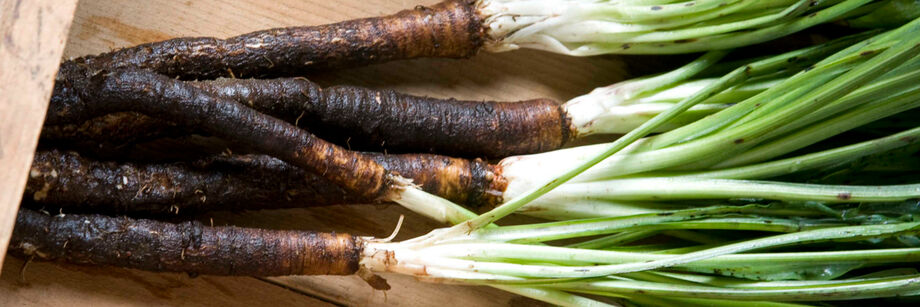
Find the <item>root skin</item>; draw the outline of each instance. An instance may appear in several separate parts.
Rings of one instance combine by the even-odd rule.
[[[82,151],[95,152],[104,155],[110,155],[119,156],[122,151],[140,143],[165,138],[189,135],[187,131],[171,122],[137,113],[131,112],[122,112],[103,115],[77,124],[47,125],[42,128],[40,141],[72,148],[78,148]]]
[[[559,103],[549,99],[537,99],[515,102],[481,101],[465,101],[408,95],[389,90],[376,90],[352,86],[336,86],[323,88],[303,78],[267,79],[220,79],[212,81],[190,82],[190,84],[220,98],[236,101],[259,111],[298,125],[325,139],[361,150],[388,150],[394,152],[434,152],[455,156],[482,157],[498,157],[541,152],[562,148],[575,134],[569,119]],[[157,133],[158,126],[164,127],[161,133],[168,136],[171,132],[169,123],[131,113],[108,115],[79,124],[49,126],[43,135],[46,139],[84,142],[129,143]],[[91,117],[92,111],[88,103],[52,109],[67,110],[67,114],[48,120],[54,122],[74,122]]]
[[[190,163],[175,163],[149,164],[106,162],[93,161],[72,152],[53,151],[38,151],[34,159],[25,191],[27,200],[36,207],[44,207],[51,211],[60,207],[66,212],[127,213],[157,216],[196,213],[217,210],[248,210],[304,207],[341,204],[365,204],[373,201],[353,196],[340,187],[317,175],[307,172],[277,159],[262,155],[220,156]]]
[[[391,199],[401,186],[392,180],[388,171],[372,160],[358,152],[350,151],[323,140],[289,123],[264,114],[236,102],[211,95],[182,81],[147,71],[131,69],[113,72],[83,71],[85,78],[75,79],[83,83],[64,88],[59,81],[55,86],[56,97],[66,98],[66,101],[55,101],[46,119],[52,125],[64,119],[73,119],[74,114],[85,116],[82,120],[111,113],[122,112],[136,112],[163,119],[167,119],[187,128],[197,129],[273,156],[321,176],[363,198],[386,200]]]
[[[433,152],[454,156],[495,157],[542,152],[560,148],[574,136],[570,123],[560,103],[549,99],[537,99],[515,102],[481,101],[467,101],[407,95],[391,90],[377,90],[351,86],[336,86],[323,88],[303,78],[266,80],[252,79],[219,79],[214,81],[194,82],[195,86],[215,95],[247,104],[260,111],[300,125],[328,139],[338,139],[339,144],[348,140],[349,145],[359,148],[377,149],[381,147],[404,152]]]
[[[78,58],[63,63],[58,79],[68,79],[69,66],[80,66],[97,71],[112,71],[125,68],[140,68],[187,80],[235,77],[298,76],[307,71],[365,65],[403,59],[426,57],[466,58],[476,54],[484,41],[484,28],[472,0],[448,0],[429,7],[420,6],[387,16],[351,20],[325,25],[269,29],[223,39],[204,37],[179,38],[140,45],[98,55]]]
[[[159,221],[106,216],[69,214],[52,216],[22,208],[18,214],[10,245],[10,253],[45,260],[59,260],[81,264],[107,265],[161,272],[182,272],[213,275],[275,276],[292,275],[349,275],[357,272],[363,244],[359,238],[346,234],[272,230],[232,227],[207,227],[198,222],[168,223]]]
[[[318,175],[304,171],[280,160],[262,155],[244,155],[220,156],[189,163],[126,163],[94,161],[75,153],[54,150],[36,152],[25,191],[29,206],[55,211],[58,207],[67,212],[125,213],[156,216],[197,213],[216,210],[248,210],[290,208],[343,204],[367,204],[376,202],[372,199],[361,198]],[[426,191],[472,207],[497,205],[501,200],[500,196],[506,185],[495,167],[480,160],[469,160],[426,154],[400,155],[369,154],[371,158],[390,170],[412,179],[414,183]]]

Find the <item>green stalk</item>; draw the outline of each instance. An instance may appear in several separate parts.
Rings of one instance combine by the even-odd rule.
[[[873,155],[908,146],[920,142],[920,127],[919,127],[885,137],[823,151],[790,158],[751,165],[701,172],[666,174],[658,174],[658,176],[666,176],[674,178],[682,177],[705,178],[738,179],[756,179],[773,177],[850,162],[862,157]],[[762,146],[772,146],[786,140],[785,138]]]
[[[669,210],[682,208],[687,206],[672,205],[657,203],[627,202],[592,199],[585,199],[577,195],[567,195],[568,197],[553,197],[549,199],[542,197],[532,202],[517,210],[515,213],[552,220],[565,220],[580,219],[598,217],[606,217],[625,216],[652,213],[657,213]]]
[[[395,202],[412,211],[440,222],[455,224],[461,223],[477,216],[476,214],[466,208],[445,199],[410,186],[410,188],[406,188],[402,190],[400,196]]]
[[[619,5],[598,5],[595,10],[591,10],[593,14],[613,17],[614,19],[619,18],[632,21],[636,21],[662,19],[677,18],[691,14],[708,11],[723,6],[739,3],[742,0],[698,0],[694,6],[687,6],[682,3],[660,4],[656,10],[649,5],[617,6]]]
[[[634,227],[686,221],[730,214],[742,214],[769,207],[768,205],[748,205],[746,206],[717,206],[679,210],[659,213],[644,214],[631,216],[614,217],[530,224],[500,227],[492,229],[482,229],[469,234],[467,237],[494,242],[535,242],[607,234],[633,229]]]
[[[577,195],[582,198],[627,201],[658,201],[704,199],[765,199],[785,201],[810,201],[830,203],[867,202],[896,202],[920,197],[920,184],[876,186],[829,185],[730,179],[715,179],[692,177],[651,177],[649,178],[617,179],[602,181],[575,183],[564,185],[547,196],[547,201],[552,201],[554,195]]]
[[[889,265],[895,263],[912,263],[920,260],[920,248],[901,248],[895,249],[775,253],[758,253],[721,256],[672,267],[668,270],[703,273],[762,280],[824,280],[838,277],[854,269],[877,265]],[[482,261],[523,261],[531,263],[554,263],[558,265],[617,264],[637,262],[659,261],[671,257],[672,253],[624,251],[609,251],[499,243],[461,243],[432,248],[426,251],[431,257],[458,257],[469,260]],[[736,287],[766,287],[766,284],[755,284],[751,281],[733,279]],[[718,286],[726,286],[725,282],[721,282]]]
[[[839,77],[800,98],[795,104],[764,117],[752,121],[734,129],[726,130],[689,142],[675,145],[653,151],[629,155],[620,155],[618,159],[609,159],[579,179],[583,181],[601,179],[676,166],[692,161],[708,157],[718,153],[729,151],[734,147],[746,142],[761,143],[764,135],[788,122],[795,120],[807,114],[807,110],[821,107],[871,80],[875,77],[888,71],[920,52],[920,45],[916,45],[920,36],[916,36],[907,41],[902,42],[876,56]],[[920,24],[920,19],[915,23]]]
[[[674,269],[712,273],[715,269],[735,274],[741,269],[756,270],[769,267],[773,267],[781,271],[788,271],[792,266],[820,268],[827,265],[844,264],[870,265],[900,263],[909,264],[920,260],[920,248],[893,248],[885,249],[803,252],[749,253],[718,256],[672,267]],[[616,264],[665,260],[673,257],[672,254],[624,251],[597,250],[539,245],[527,245],[507,243],[456,243],[426,249],[427,254],[438,257],[458,257],[463,259],[489,261],[497,259],[537,262],[565,263]]]
[[[714,96],[701,103],[706,104],[734,104],[739,101],[749,98],[763,91],[773,87],[789,76],[778,74],[770,74],[759,78],[753,77],[747,82],[740,84]],[[637,98],[632,104],[661,103],[675,103],[697,92],[713,82],[717,82],[720,78],[708,78],[689,81],[684,83],[646,96]]]
[[[817,99],[827,99],[811,92],[809,91],[795,95],[789,98],[783,97],[777,100],[766,102],[724,128],[725,129],[732,129],[759,118],[778,111],[785,107],[792,106],[796,103],[806,98]],[[862,60],[873,56],[891,47],[890,44],[885,46],[881,46],[876,49],[872,49],[848,56],[837,61],[847,63],[858,62]],[[837,92],[830,90],[825,94],[841,97],[851,94],[850,91]],[[819,86],[825,86],[824,89],[833,89],[832,85],[825,85],[821,81],[816,86],[811,88],[817,91],[823,90]],[[865,89],[853,84],[850,89],[853,93],[857,93],[860,89]],[[832,79],[842,83],[849,72],[846,72],[839,78]],[[871,76],[867,76],[866,81],[870,79],[882,74]],[[870,92],[871,86],[876,83],[866,84],[870,89],[865,91]],[[839,62],[835,62],[827,65],[832,66]],[[855,73],[850,73],[849,76],[857,75]],[[812,96],[807,96],[807,94],[812,94]],[[829,99],[828,100],[833,101],[836,99]],[[899,66],[904,63],[898,63]]]
[[[571,50],[568,54],[577,55],[594,55],[611,52],[627,54],[668,54],[698,52],[704,50],[712,50],[736,48],[784,36],[818,24],[825,23],[841,17],[872,1],[866,0],[848,0],[841,3],[807,16],[800,17],[788,22],[752,31],[730,33],[719,35],[701,37],[695,41],[687,42],[670,42],[636,43],[630,44],[628,48],[624,49],[621,43],[593,43],[581,44]]]
[[[792,76],[782,83],[741,102],[729,109],[710,117],[651,139],[645,148],[654,149],[662,148],[680,142],[686,142],[722,128],[749,113],[762,105],[775,102],[778,96],[792,97],[790,92],[803,93],[802,88],[811,89],[820,85],[850,68],[850,64],[866,60],[866,56],[858,56],[862,53],[885,48],[891,45],[877,46],[873,43],[880,41],[888,43],[890,41],[879,38],[891,33],[884,33],[877,36],[868,38],[859,43],[853,45],[853,40],[862,36],[844,38],[833,41],[820,46],[798,51],[803,55],[799,55],[794,52],[760,61],[777,65],[782,65],[784,59],[796,58],[806,56],[810,53],[816,53],[826,57],[811,68]],[[826,52],[833,50],[839,50],[845,46],[851,46],[827,57]]]
[[[763,8],[755,12],[743,12],[757,1],[742,0],[722,7],[717,10],[696,11],[702,14],[682,14],[679,19],[675,18],[666,24],[646,23],[651,20],[639,20],[630,16],[627,27],[621,22],[615,22],[603,20],[583,22],[575,21],[571,24],[542,30],[546,34],[563,43],[599,42],[600,43],[634,43],[660,41],[670,41],[688,39],[765,26],[769,24],[788,19],[797,15],[810,8],[808,4],[801,1]],[[527,32],[510,36],[512,40],[517,37],[531,35],[535,32],[532,30]],[[586,24],[595,24],[596,31],[586,31]],[[693,19],[697,21],[693,26],[682,20]],[[742,16],[723,16],[732,13]],[[642,9],[651,10],[647,6]],[[615,28],[610,27],[614,25],[620,26]]]
[[[769,232],[795,232],[804,230],[847,225],[839,221],[820,221],[757,217],[741,217],[727,218],[712,217],[704,219],[695,219],[689,218],[683,221],[652,223],[638,223],[626,226],[608,226],[601,228],[587,228],[595,225],[581,223],[582,229],[573,230],[574,227],[566,227],[533,230],[531,234],[521,235],[520,233],[508,232],[491,233],[487,235],[475,236],[475,238],[501,242],[528,243],[534,243],[582,237],[588,235],[599,235],[619,232],[634,231],[644,232],[649,231],[684,230],[739,230]]]
[[[620,233],[586,241],[570,244],[566,246],[570,248],[587,249],[600,249],[608,247],[621,245],[629,243],[656,235],[659,231],[652,231],[646,230],[644,231],[633,231]]]
[[[638,2],[643,5],[634,5],[621,1],[522,1],[494,0],[483,2],[479,9],[487,19],[485,23],[491,39],[485,49],[494,52],[506,51],[523,47],[540,49],[569,55],[582,56],[610,53],[629,53],[652,54],[685,53],[727,49],[754,44],[787,35],[818,24],[866,14],[883,5],[869,0],[779,0],[767,1],[745,0],[710,0],[675,3]]]
[[[904,65],[884,75],[885,79],[873,83],[865,87],[858,89],[846,97],[818,110],[799,120],[794,121],[769,133],[765,138],[769,138],[789,131],[793,131],[806,125],[823,119],[838,112],[857,106],[863,103],[877,99],[881,96],[890,95],[915,85],[913,81],[916,77],[918,59],[915,58]],[[911,35],[911,30],[916,30],[920,24],[916,22],[911,24],[864,41],[822,61],[818,64],[828,64],[845,58],[842,54],[849,52],[860,55],[877,53],[878,48],[890,46],[894,40],[907,35]],[[706,119],[710,122],[729,123],[724,117],[731,114],[737,110],[731,110]],[[712,162],[701,162],[686,166],[690,168],[711,165]],[[709,161],[717,161],[728,155],[732,152],[723,152],[722,156],[710,157]],[[740,104],[749,107],[755,103],[760,104],[765,101],[745,101]],[[747,145],[737,146],[734,152],[738,152],[744,148],[751,147],[750,143]],[[731,127],[735,127],[747,120],[742,120],[731,125]],[[749,114],[746,118],[755,118],[754,114]],[[700,121],[694,125],[702,125],[707,123]],[[685,127],[681,129],[693,130],[692,127]],[[770,97],[770,95],[763,95],[759,97]],[[766,111],[762,107],[760,111]],[[776,105],[774,102],[769,105]]]
[[[788,135],[757,146],[747,151],[726,159],[711,167],[716,168],[722,168],[748,164],[770,159],[801,148],[846,131],[889,116],[915,108],[920,107],[920,86],[916,89],[890,97],[883,97],[856,108],[850,111]]]
[[[680,103],[672,109],[656,116],[642,125],[611,144],[607,150],[577,167],[568,171],[545,184],[533,189],[522,195],[512,199],[504,204],[477,217],[454,227],[453,234],[462,233],[468,233],[491,223],[511,213],[537,198],[545,194],[566,182],[635,141],[650,133],[655,129],[707,97],[712,93],[721,91],[722,88],[711,87]],[[727,52],[713,51],[702,56],[697,60],[687,65],[684,74],[691,76],[708,67],[723,57]],[[658,88],[674,83],[673,78],[653,78],[645,83],[650,84],[650,89]]]
[[[845,299],[849,300],[891,296],[902,293],[920,290],[920,275],[907,276],[877,280],[795,287],[791,287],[784,289],[739,289],[703,286],[681,285],[639,281],[619,281],[565,282],[548,285],[547,287],[570,290],[588,290],[594,293],[634,293],[675,297],[709,298],[714,299],[791,301],[820,301]]]
[[[912,83],[908,81],[917,78],[917,72],[920,61],[918,58],[914,58],[883,75],[872,83],[857,89],[838,100],[816,111],[812,114],[809,114],[809,118],[814,118],[813,122],[826,117],[859,105],[865,101],[867,97],[878,97],[878,93],[895,93],[916,87],[916,82]],[[729,129],[739,126],[753,119],[772,112],[783,106],[777,103],[771,103],[763,107],[758,109],[735,122],[726,128]],[[793,130],[811,122],[807,122],[787,125],[781,129],[776,133],[781,133]],[[859,56],[866,56],[866,52],[876,52],[881,49],[874,49],[861,52]]]
[[[798,74],[771,88],[737,104],[730,108],[709,117],[677,129],[673,131],[651,139],[639,150],[647,150],[664,148],[675,144],[682,143],[697,139],[719,131],[737,120],[746,116],[760,107],[768,104],[787,103],[796,99],[844,73],[866,57],[853,55],[825,66],[816,67],[802,74]]]
[[[720,244],[725,243],[726,240],[718,237],[714,235],[705,234],[697,231],[687,230],[666,230],[661,232],[661,234],[685,241],[693,242],[701,244],[710,245]]]
[[[889,191],[893,193],[900,191],[909,193],[899,196],[874,194],[869,198],[853,197],[854,193],[860,194],[868,188],[863,187],[808,185],[748,181],[716,180],[698,180],[689,178],[726,179],[749,179],[776,176],[848,162],[861,157],[888,151],[920,142],[920,127],[882,138],[792,158],[736,168],[692,173],[660,173],[651,178],[625,179],[564,185],[548,195],[521,209],[522,213],[528,214],[530,210],[552,219],[555,215],[584,218],[595,216],[609,216],[659,212],[667,206],[655,208],[656,204],[633,204],[628,201],[659,201],[669,199],[739,198],[743,197],[764,198],[783,200],[800,200],[840,202],[900,200],[913,197],[916,193],[902,187]],[[848,123],[859,122],[845,116],[833,122]],[[873,113],[855,109],[852,114],[865,117]],[[794,139],[801,138],[797,136],[790,140],[778,140],[776,144],[794,144]],[[839,131],[839,127],[832,125],[826,131]],[[902,103],[894,103],[890,105],[906,106]],[[877,197],[895,197],[891,199],[881,199]],[[920,102],[919,96],[912,100]],[[613,191],[608,196],[607,191]]]
[[[618,229],[607,229],[587,232],[597,234],[606,234],[612,231],[638,231],[642,232],[649,231],[682,230],[735,230],[769,232],[794,232],[825,227],[842,226],[846,224],[838,222],[817,222],[776,218],[741,217],[733,218],[709,218],[701,220],[690,220],[678,222],[666,222],[654,224],[644,224]],[[567,233],[547,234],[540,236],[533,235],[526,238],[508,241],[518,243],[534,243],[581,237],[586,233]],[[489,235],[488,239],[495,239]]]
[[[767,75],[783,69],[796,62],[812,62],[847,45],[864,38],[866,33],[829,42],[823,45],[791,52],[764,60],[757,61],[737,69],[716,81],[707,84],[707,91],[696,92],[696,96],[687,97],[685,101],[691,100],[695,97],[723,91],[743,81],[750,75],[755,76]],[[594,170],[590,170],[575,180],[581,181],[610,178],[625,174],[644,171],[646,165],[655,166],[659,163],[686,163],[686,155],[681,152],[668,152],[664,154],[654,153],[635,153],[659,139],[683,128],[665,134],[648,138],[629,146],[625,151],[630,153],[620,154],[608,159]],[[602,153],[606,145],[594,145],[522,157],[501,163],[509,173],[528,173],[533,167],[531,163],[539,164],[540,169],[552,168],[543,172],[553,174],[571,170],[590,158]],[[513,198],[543,182],[546,175],[536,174],[515,179],[506,191],[506,198]],[[702,122],[737,109],[740,105],[736,105],[699,121]],[[782,83],[798,83],[796,76]],[[541,161],[555,161],[550,165]],[[816,68],[813,72],[820,72],[822,68]]]
[[[720,256],[767,248],[772,248],[800,244],[807,244],[832,241],[854,241],[890,237],[906,234],[916,234],[920,229],[920,223],[901,223],[895,224],[835,227],[810,230],[793,233],[777,235],[740,242],[680,255],[670,256],[664,259],[642,262],[634,262],[608,265],[586,266],[568,266],[530,265],[483,262],[427,256],[417,259],[419,263],[428,267],[470,270],[481,273],[534,278],[573,278],[596,277],[677,266]]]
[[[784,280],[770,281],[752,280],[686,273],[666,272],[641,272],[624,274],[620,276],[625,276],[633,274],[646,274],[642,277],[649,276],[656,276],[648,279],[634,278],[645,281],[666,282],[713,286],[730,288],[747,289],[779,289],[793,287],[837,284],[858,281],[868,281],[910,275],[918,275],[917,269],[907,268],[878,271],[867,275],[842,279],[820,280]],[[898,259],[896,261],[907,264],[907,260]]]
[[[847,22],[849,26],[858,28],[881,27],[895,27],[916,18],[920,17],[920,7],[915,0],[893,0],[887,2],[885,5],[875,10],[871,13]]]
[[[800,15],[808,9],[812,5],[811,0],[801,0],[796,3],[785,8],[777,12],[771,12],[765,15],[752,18],[744,18],[738,21],[723,23],[718,23],[711,25],[667,31],[659,31],[648,33],[638,33],[630,35],[614,36],[605,35],[604,39],[618,41],[624,43],[638,43],[662,41],[667,41],[684,40],[730,32],[763,26],[769,24],[774,23]]]
[[[772,141],[770,147],[758,147],[757,152],[762,155],[767,154],[771,156],[759,156],[744,151],[757,144],[750,143],[737,146],[731,151],[725,151],[718,155],[683,166],[689,169],[697,169],[711,166],[717,168],[746,164],[765,160],[817,142],[823,139],[880,119],[917,107],[917,95],[920,91],[914,80],[920,76],[920,70],[914,70],[884,80],[880,80],[857,90],[847,96],[766,134],[762,139],[771,139],[793,130],[795,134],[780,141]],[[920,63],[920,58],[916,58],[911,61],[913,64]],[[800,129],[816,122],[811,128]],[[738,157],[744,155],[744,159]]]

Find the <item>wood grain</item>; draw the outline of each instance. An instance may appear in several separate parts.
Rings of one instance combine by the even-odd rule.
[[[0,226],[0,263],[2,265],[25,183],[27,172],[30,166],[57,69],[76,5],[77,0],[36,0],[32,1],[10,0],[0,0],[0,168]]]
[[[286,306],[294,305],[315,306],[336,306],[331,303],[267,283],[254,282],[252,278],[204,276],[192,278],[184,274],[151,273],[142,271],[105,267],[97,267],[31,262],[23,270],[23,260],[10,258],[4,267],[0,288],[0,305],[5,306],[206,306]]]
[[[81,0],[64,56],[72,57],[109,51],[116,48],[181,36],[206,36],[225,37],[266,28],[329,23],[348,19],[387,14],[419,5],[433,4],[438,0],[347,0],[337,1],[301,0],[257,1],[206,0],[188,1],[166,0],[137,1],[129,0]],[[428,59],[405,61],[321,73],[309,72],[304,75],[322,84],[348,84],[379,88],[390,88],[414,94],[465,99],[518,100],[541,97],[565,100],[626,78],[633,72],[647,73],[663,66],[647,61],[635,61],[618,57],[574,58],[534,51],[518,51],[502,54],[482,54],[468,60]],[[424,284],[409,277],[386,275],[393,289],[385,293],[373,290],[356,277],[288,277],[259,280],[251,278],[203,278],[243,296],[267,299],[261,304],[257,300],[219,301],[228,305],[267,305],[281,302],[268,297],[280,292],[262,292],[266,285],[280,289],[284,287],[305,295],[301,305],[313,305],[317,297],[339,305],[358,306],[397,305],[404,306],[436,306],[440,305],[475,306],[532,306],[537,302],[491,288]],[[48,281],[31,283],[27,290],[5,277],[0,283],[0,305],[63,305],[62,298],[72,296],[80,299],[65,303],[125,305],[175,304],[180,300],[160,300],[155,294],[144,292],[142,283],[160,283],[177,276],[173,274],[157,274],[110,268],[90,268],[87,274],[73,277],[73,266],[32,263],[27,271],[29,279]],[[202,222],[266,228],[348,232],[358,235],[385,237],[389,235],[401,214],[407,215],[397,240],[410,238],[442,226],[397,206],[334,206],[326,208],[241,212],[216,212],[198,217]],[[176,288],[176,293],[193,293],[211,286],[197,281],[200,277]],[[66,295],[45,300],[38,293],[60,291]],[[5,271],[16,271],[21,260],[4,266]],[[123,288],[132,296],[108,294]],[[196,303],[202,299],[177,295]],[[49,281],[72,279],[77,281],[57,283]],[[202,293],[202,297],[220,294],[213,292]],[[116,282],[127,278],[133,282]]]

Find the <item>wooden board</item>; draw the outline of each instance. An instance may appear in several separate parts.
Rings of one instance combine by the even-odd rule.
[[[16,275],[0,279],[0,305],[62,305],[62,297],[79,298],[66,304],[155,305],[174,305],[187,298],[192,303],[208,303],[188,295],[201,290],[203,296],[221,295],[218,285],[254,300],[218,300],[229,305],[275,305],[286,302],[286,296],[265,286],[284,289],[304,297],[298,304],[311,305],[318,299],[340,305],[359,306],[395,305],[404,306],[468,305],[477,306],[532,306],[536,302],[491,288],[424,284],[407,277],[386,275],[393,289],[385,293],[373,290],[356,277],[289,277],[265,279],[243,278],[181,278],[183,284],[173,289],[174,297],[165,301],[153,291],[145,291],[147,284],[162,284],[179,277],[175,274],[157,274],[110,268],[76,269],[72,266],[32,263],[27,271],[28,278],[36,280],[24,289],[16,281]],[[301,0],[257,1],[206,0],[188,1],[162,0],[140,1],[126,0],[82,0],[78,8],[65,53],[66,58],[103,52],[116,48],[181,36],[210,36],[225,37],[266,28],[327,23],[348,19],[386,14],[413,7],[418,4],[432,4],[437,0],[347,0],[337,1]],[[483,54],[468,60],[430,59],[406,61],[307,75],[311,79],[323,84],[349,84],[380,88],[390,88],[415,94],[466,99],[518,100],[541,97],[565,100],[623,79],[631,72],[645,72],[658,68],[654,62],[624,60],[618,57],[573,58],[533,51],[517,51],[503,54]],[[335,206],[305,210],[282,210],[238,213],[216,212],[199,217],[206,222],[268,228],[348,232],[359,235],[386,237],[391,233],[401,213],[408,217],[397,239],[410,238],[441,226],[396,206]],[[5,272],[17,272],[21,260],[4,265]],[[64,292],[66,296],[53,296],[46,299],[37,293]],[[131,295],[111,295],[123,289]]]
[[[26,176],[31,162],[59,62],[76,5],[77,0],[38,0],[32,1],[10,0],[0,0],[0,168],[0,237],[0,265],[4,258],[26,180]]]
[[[11,257],[3,269],[0,300],[2,306],[114,306],[137,305],[182,306],[225,306],[229,305],[272,306],[304,305],[315,306],[336,306],[332,303],[267,283],[253,282],[253,278],[203,276],[191,278],[185,274],[151,273],[137,270],[31,262],[23,268],[24,261]]]

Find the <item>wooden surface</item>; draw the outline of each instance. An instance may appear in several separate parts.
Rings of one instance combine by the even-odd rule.
[[[286,306],[295,305],[324,307],[335,305],[329,302],[303,295],[285,288],[262,282],[254,282],[249,278],[203,276],[191,278],[184,274],[150,273],[136,270],[31,262],[22,270],[23,260],[11,257],[3,268],[0,286],[0,306],[124,306],[129,305],[190,306]]]
[[[76,5],[77,0],[0,0],[0,168],[0,234],[0,265],[2,265],[24,187],[48,101],[59,62]]]
[[[19,281],[21,260],[6,263],[0,286],[0,305],[172,305],[176,304],[276,306],[280,304],[318,305],[318,300],[339,305],[360,306],[532,306],[534,301],[490,288],[423,284],[408,277],[385,275],[394,289],[386,292],[374,291],[356,277],[289,277],[265,279],[238,277],[207,277],[189,278],[180,274],[158,274],[112,268],[94,268],[31,262],[25,270],[26,284]],[[391,13],[420,4],[433,4],[435,0],[399,1],[364,0],[324,1],[317,0],[243,1],[217,0],[183,1],[81,0],[65,52],[66,57],[104,52],[110,49],[180,36],[228,36],[273,27],[318,24]],[[657,68],[654,62],[614,57],[573,58],[532,51],[517,51],[503,54],[483,54],[469,60],[430,59],[407,61],[307,75],[322,84],[349,84],[380,88],[391,88],[415,94],[455,98],[516,100],[543,97],[565,100],[623,79],[630,72],[646,72]],[[240,213],[214,212],[198,219],[220,225],[230,224],[256,227],[346,232],[359,235],[385,237],[391,233],[401,213],[406,215],[406,221],[397,240],[410,238],[441,226],[396,206],[337,206],[327,208],[265,211]],[[207,297],[221,297],[212,301]]]

